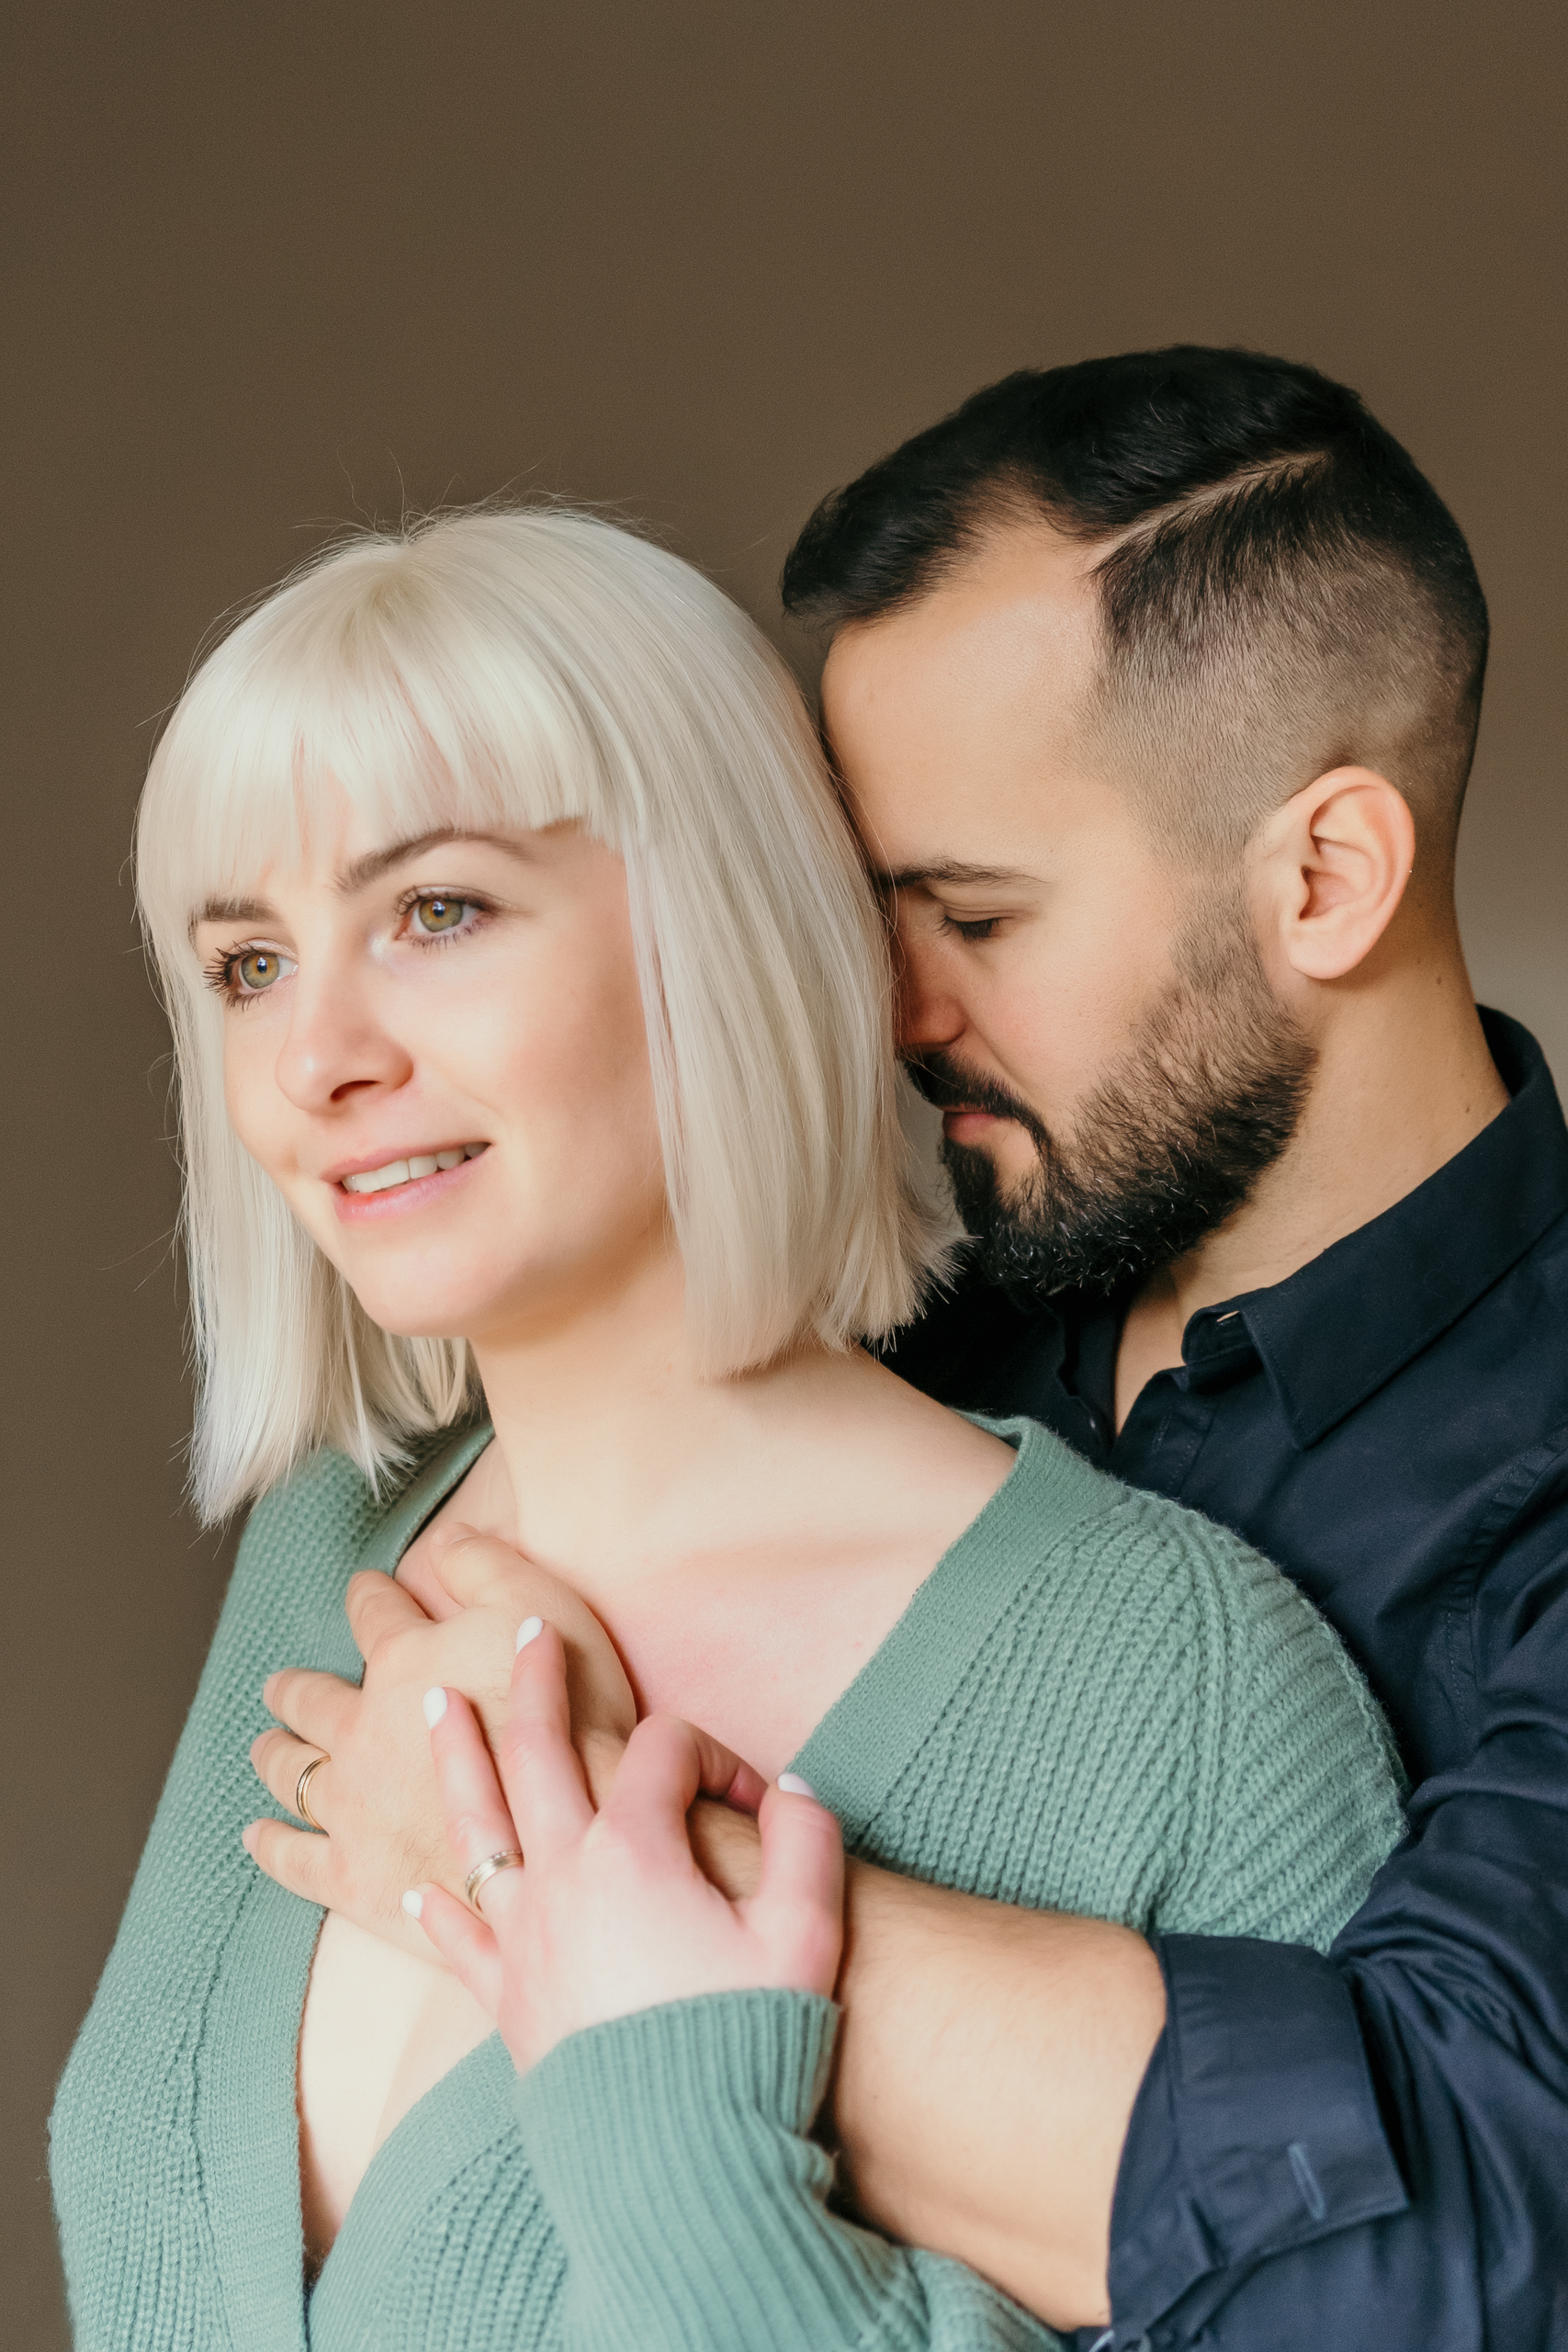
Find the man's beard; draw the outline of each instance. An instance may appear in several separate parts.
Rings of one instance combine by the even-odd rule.
[[[1179,1259],[1236,1210],[1290,1142],[1304,1103],[1316,1051],[1269,986],[1238,893],[1218,894],[1177,944],[1178,978],[1085,1102],[1070,1143],[1056,1138],[1032,1107],[997,1083],[969,1073],[939,1048],[908,1059],[918,1091],[939,1108],[969,1107],[1018,1122],[1034,1143],[1038,1165],[1008,1189],[986,1150],[949,1141],[942,1148],[960,1214],[988,1279],[1043,1295],[1066,1286],[1111,1293],[1134,1286]]]

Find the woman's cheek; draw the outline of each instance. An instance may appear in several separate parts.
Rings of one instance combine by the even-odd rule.
[[[244,1149],[279,1187],[287,1191],[286,1175],[294,1157],[290,1148],[290,1109],[277,1086],[269,1057],[256,1052],[254,1040],[224,1040],[224,1100],[230,1125]]]

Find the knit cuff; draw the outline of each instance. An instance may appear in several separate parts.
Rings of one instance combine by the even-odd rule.
[[[569,2256],[570,2340],[576,2344],[682,2347],[682,2352],[779,2352],[779,2347],[854,2342],[874,2315],[873,2288],[856,2232],[848,2232],[824,2210],[832,2173],[827,2153],[805,2137],[824,2093],[839,2014],[829,2000],[787,1990],[715,1995],[660,2007],[570,2035],[521,2080],[516,2097],[525,2151]]]

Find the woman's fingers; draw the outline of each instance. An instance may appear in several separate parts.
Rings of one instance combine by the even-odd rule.
[[[769,1789],[761,1809],[761,1874],[757,1893],[741,1906],[789,1966],[789,1982],[830,1996],[837,1978],[842,1946],[844,1866],[841,1835],[837,1819],[793,1776],[785,1774],[783,1782]]]
[[[498,2015],[502,2000],[502,1967],[494,1935],[479,1917],[438,1885],[426,1884],[403,1895],[404,1911],[418,1921],[436,1951],[478,2003],[492,2018]]]
[[[573,1747],[563,1646],[557,1630],[533,1616],[520,1629],[506,1719],[497,1746],[502,1781],[522,1850],[542,1860],[551,1860],[584,1835],[594,1818],[579,1758]]]
[[[522,1840],[511,1816],[489,1752],[468,1702],[459,1692],[435,1688],[426,1693],[424,1706],[448,1840],[459,1868],[466,1875],[488,1857],[522,1849]],[[503,1871],[487,1883],[486,1894],[512,1872]]]
[[[357,1689],[336,1676],[307,1669],[290,1668],[273,1674],[263,1686],[263,1699],[269,1711],[300,1738],[330,1754],[354,1716],[361,1696]]]
[[[698,1795],[726,1801],[747,1812],[757,1812],[768,1786],[751,1767],[711,1735],[668,1713],[656,1713],[635,1728],[604,1807],[629,1824],[635,1816],[648,1826],[679,1825],[678,1835],[685,1840],[684,1816]]]
[[[683,1860],[694,1868],[686,1815],[700,1792],[722,1795],[735,1780],[737,1762],[730,1751],[671,1713],[657,1713],[644,1719],[634,1730],[602,1815],[649,1859],[666,1866]]]
[[[286,1730],[272,1730],[260,1735],[251,1747],[250,1759],[260,1779],[275,1799],[290,1812],[299,1815],[298,1788],[299,1777],[311,1759],[326,1753],[316,1745],[299,1740]],[[325,1793],[322,1783],[328,1776],[326,1763],[321,1771],[312,1775],[307,1796],[315,1827],[324,1829],[327,1825],[320,1807]]]
[[[708,1734],[698,1729],[697,1734],[701,1794],[717,1798],[744,1812],[756,1815],[767,1792],[768,1783],[755,1769]]]

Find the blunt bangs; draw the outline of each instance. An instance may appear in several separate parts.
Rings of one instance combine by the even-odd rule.
[[[205,1517],[220,1517],[324,1443],[342,1447],[373,1482],[406,1457],[409,1440],[458,1419],[479,1397],[465,1340],[400,1339],[376,1327],[231,1131],[222,1102],[222,1007],[202,982],[191,931],[205,904],[247,894],[265,867],[298,857],[312,808],[337,788],[388,842],[442,829],[525,831],[577,820],[625,859],[672,1220],[685,1270],[688,1322],[698,1365],[716,1378],[762,1363],[808,1338],[836,1348],[905,1321],[946,1251],[948,1222],[925,1196],[899,1122],[886,943],[798,689],[749,618],[695,570],[632,534],[586,514],[548,508],[474,514],[358,538],[318,559],[243,620],[193,676],[155,752],[138,818],[137,896],[175,1035],[198,1396],[192,1485]]]

